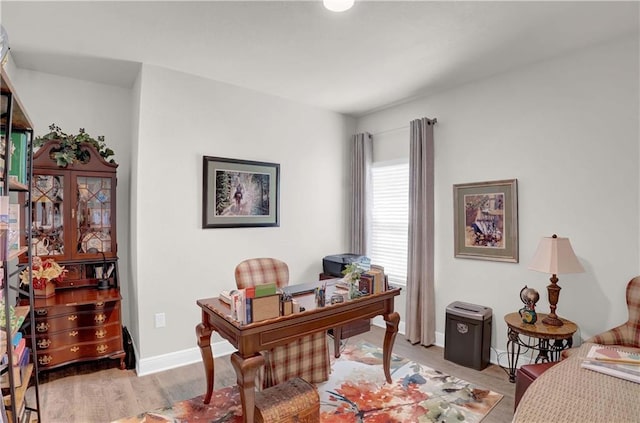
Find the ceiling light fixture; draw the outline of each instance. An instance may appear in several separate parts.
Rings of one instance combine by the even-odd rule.
[[[355,0],[323,0],[323,4],[325,8],[331,11],[336,12],[342,12],[347,10],[351,8],[354,4]]]

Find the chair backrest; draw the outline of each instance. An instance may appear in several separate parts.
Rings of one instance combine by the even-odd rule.
[[[640,275],[628,281],[626,292],[626,298],[629,320],[621,325],[594,336],[586,341],[606,345],[621,345],[627,347],[640,348]]]
[[[251,258],[243,261],[236,266],[235,271],[236,286],[240,289],[262,284],[275,282],[277,287],[283,287],[288,285],[289,279],[289,272],[288,265],[283,261],[273,258]]]
[[[626,299],[628,310],[629,318],[629,322],[636,327],[639,332],[640,330],[640,276],[637,276],[629,281],[626,290]]]

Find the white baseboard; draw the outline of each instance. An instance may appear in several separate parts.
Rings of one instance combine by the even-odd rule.
[[[188,349],[138,360],[136,370],[137,376],[143,376],[167,370],[202,361],[200,350],[198,346]],[[229,343],[223,340],[212,344],[212,349],[215,358],[231,354],[237,350]]]

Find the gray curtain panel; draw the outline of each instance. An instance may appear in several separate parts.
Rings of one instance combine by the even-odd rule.
[[[408,241],[407,282],[405,336],[412,344],[431,345],[435,343],[435,333],[434,264],[434,142],[433,125],[437,123],[435,119],[422,118],[411,121],[410,130],[409,232]]]
[[[351,209],[350,224],[351,228],[350,239],[350,252],[356,254],[366,255],[369,247],[370,230],[371,220],[371,197],[372,193],[371,178],[371,170],[373,150],[372,139],[372,135],[368,133],[361,133],[353,135],[352,142],[351,169]]]

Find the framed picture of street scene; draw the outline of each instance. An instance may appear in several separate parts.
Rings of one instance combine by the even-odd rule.
[[[518,262],[518,224],[517,179],[504,180],[459,184],[453,185],[454,209],[454,257],[509,262]]]
[[[260,227],[279,226],[279,180],[280,164],[271,163],[207,156],[203,156],[203,228]]]

